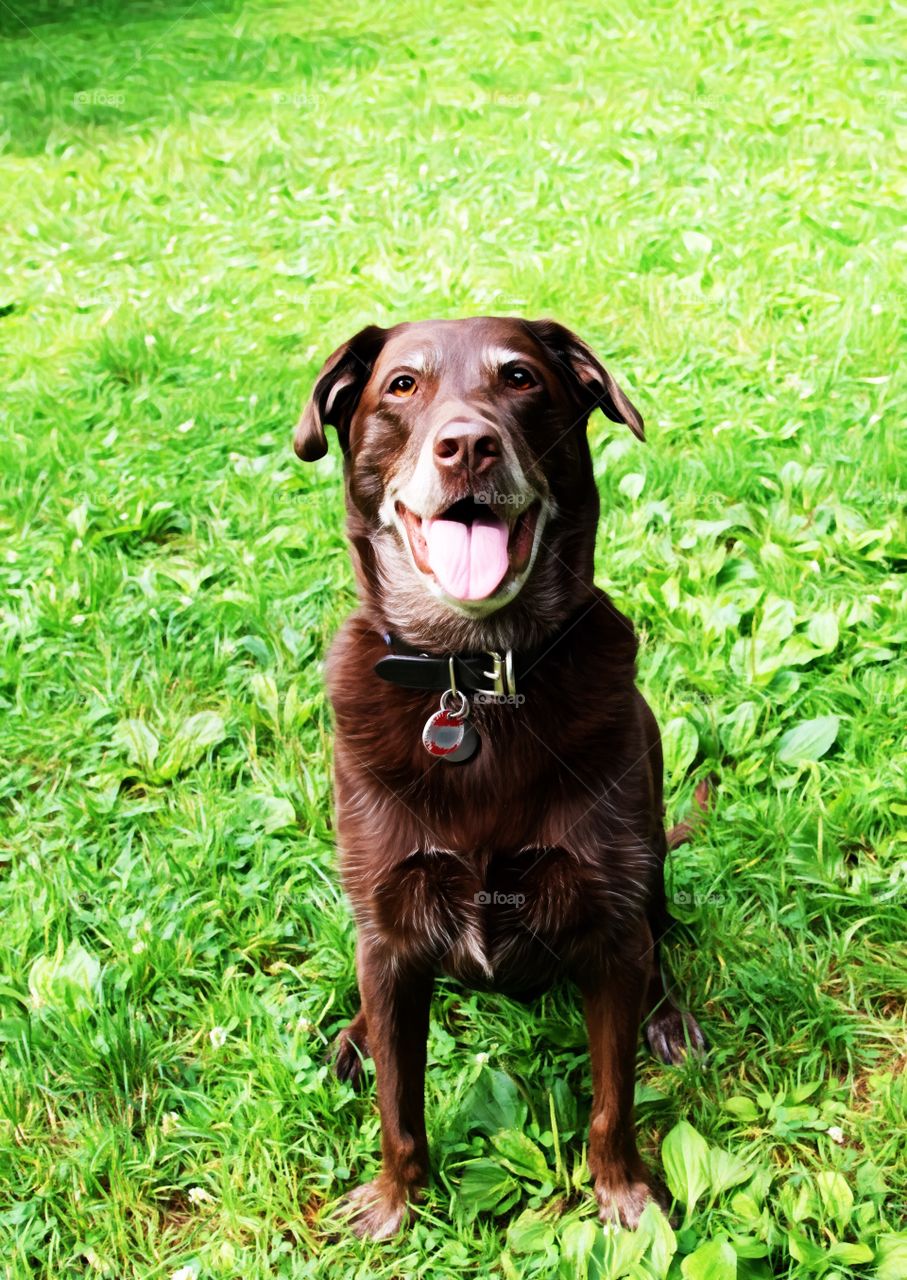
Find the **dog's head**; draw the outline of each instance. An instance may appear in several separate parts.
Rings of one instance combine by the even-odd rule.
[[[295,432],[295,452],[309,462],[327,451],[326,424],[336,428],[344,457],[350,535],[364,602],[391,629],[410,642],[485,647],[524,644],[560,623],[590,591],[598,501],[585,427],[595,407],[643,438],[642,418],[589,347],[564,327],[551,321],[528,322],[514,318],[478,318],[366,327],[333,353],[322,370]]]

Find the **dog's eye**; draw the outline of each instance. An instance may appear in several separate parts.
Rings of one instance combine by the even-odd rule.
[[[394,378],[391,382],[388,388],[388,392],[393,395],[400,398],[406,398],[411,396],[416,389],[416,381],[412,376],[406,375],[401,375]]]
[[[527,368],[517,365],[511,365],[504,368],[503,377],[506,385],[512,389],[525,390],[537,385],[534,377]]]

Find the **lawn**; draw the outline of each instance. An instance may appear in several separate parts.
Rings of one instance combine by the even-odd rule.
[[[7,1280],[96,1276],[190,1280],[347,1277],[684,1277],[688,1280],[906,1276],[904,1124],[905,704],[903,257],[904,28],[896,7],[840,2],[550,4],[197,0],[0,0],[2,280],[0,330],[0,1274]],[[335,870],[322,654],[354,600],[336,455],[304,469],[290,451],[291,429],[324,356],[363,322],[514,311],[563,320],[596,346],[647,418],[647,445],[598,416],[589,428],[603,502],[596,575],[641,633],[640,681],[666,732],[669,820],[684,815],[697,779],[718,775],[716,811],[667,868],[676,926],[669,970],[712,1045],[708,1059],[668,1069],[640,1050],[637,1117],[642,1149],[676,1196],[673,1226],[651,1213],[639,1234],[601,1232],[584,1170],[589,1075],[579,1000],[565,989],[527,1008],[441,983],[434,1001],[427,1100],[435,1179],[411,1232],[390,1244],[361,1244],[330,1218],[339,1196],[376,1169],[379,1131],[372,1080],[357,1094],[325,1065],[329,1043],[357,1006],[351,918]]]

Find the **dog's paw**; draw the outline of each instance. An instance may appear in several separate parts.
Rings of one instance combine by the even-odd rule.
[[[363,1072],[363,1058],[370,1057],[364,1027],[359,1027],[360,1019],[357,1018],[339,1034],[336,1040],[333,1061],[334,1074],[342,1081],[347,1081],[355,1088],[362,1084]]]
[[[408,1201],[404,1194],[378,1177],[372,1181],[358,1186],[340,1201],[337,1212],[348,1224],[357,1236],[376,1240],[386,1239],[395,1236],[409,1216]]]
[[[661,1192],[642,1179],[611,1183],[600,1180],[596,1182],[595,1192],[599,1207],[599,1217],[605,1226],[635,1229],[647,1204],[653,1201],[667,1214],[667,1200]]]
[[[689,1053],[696,1057],[705,1057],[706,1044],[701,1031],[692,1014],[683,1012],[670,1005],[664,1005],[654,1012],[645,1027],[646,1038],[652,1053],[667,1065],[680,1065]]]

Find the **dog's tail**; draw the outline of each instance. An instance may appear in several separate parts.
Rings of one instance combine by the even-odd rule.
[[[690,816],[670,829],[666,836],[668,850],[672,850],[687,842],[706,818],[712,807],[713,798],[717,790],[718,780],[713,773],[698,783],[695,789],[693,799],[694,807]]]

